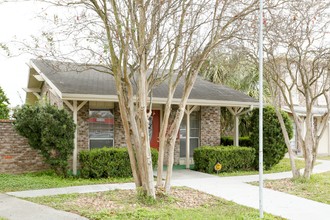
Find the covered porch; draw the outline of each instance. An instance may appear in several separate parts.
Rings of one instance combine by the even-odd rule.
[[[72,63],[60,63],[55,61],[45,60],[31,60],[30,64],[29,79],[26,91],[28,93],[26,103],[36,103],[39,99],[46,98],[51,104],[68,109],[72,114],[77,127],[75,132],[73,158],[72,163],[73,173],[76,174],[79,165],[78,156],[80,150],[87,150],[101,146],[105,143],[109,143],[109,145],[120,147],[126,145],[126,140],[121,122],[117,93],[113,76],[97,70],[97,67],[78,71],[79,67]],[[193,148],[206,145],[211,146],[216,146],[220,144],[220,107],[228,108],[235,118],[235,145],[239,145],[238,140],[239,135],[238,130],[239,120],[239,116],[245,113],[258,105],[258,101],[250,97],[243,93],[225,86],[212,83],[198,76],[189,97],[185,111],[185,117],[182,122],[177,140],[175,153],[179,164],[181,156],[184,160],[184,163],[188,169],[191,162]],[[153,111],[157,111],[159,115],[158,119],[160,123],[152,123],[153,139],[152,147],[157,148],[157,142],[159,131],[155,126],[161,126],[164,106],[167,102],[168,86],[165,80],[164,82],[152,89]],[[173,98],[172,105],[175,107],[180,103],[182,92],[184,88],[185,82],[180,80]]]

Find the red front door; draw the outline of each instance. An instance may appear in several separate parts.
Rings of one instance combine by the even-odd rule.
[[[152,136],[150,142],[150,146],[158,150],[159,148],[159,141],[160,123],[160,110],[152,110]]]

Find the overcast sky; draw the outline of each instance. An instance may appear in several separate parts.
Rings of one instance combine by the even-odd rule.
[[[18,39],[27,38],[31,35],[38,32],[42,27],[41,22],[33,18],[40,9],[36,3],[32,2],[20,2],[18,3],[8,3],[0,4],[0,42],[4,43],[10,41],[16,37]],[[18,57],[7,58],[1,51],[0,56],[0,86],[2,87],[10,101],[11,106],[21,105],[25,100],[25,92],[21,89],[27,86],[28,66],[25,64],[28,63],[31,56],[27,55],[22,55]]]

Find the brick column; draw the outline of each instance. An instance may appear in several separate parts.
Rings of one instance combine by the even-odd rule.
[[[114,146],[119,147],[127,146],[126,145],[126,141],[125,132],[123,126],[118,103],[114,103]]]
[[[216,146],[220,145],[220,107],[201,106],[201,111],[201,143],[200,141],[201,146]]]

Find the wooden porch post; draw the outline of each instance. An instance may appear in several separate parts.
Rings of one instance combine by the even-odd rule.
[[[233,138],[234,142],[234,146],[239,146],[239,116],[244,114],[250,111],[252,111],[253,107],[254,106],[250,106],[250,108],[244,111],[244,107],[227,107],[227,108],[231,113],[234,117],[234,136]]]
[[[236,113],[234,116],[234,146],[239,146],[239,117]]]
[[[190,169],[190,112],[191,114],[190,110],[190,107],[191,106],[187,105],[186,118],[186,169]]]
[[[77,102],[75,99],[73,102],[73,119],[76,126],[74,137],[74,142],[73,159],[73,175],[77,175],[77,154],[78,142],[77,140],[78,136],[78,132],[77,115],[78,111]]]
[[[191,112],[192,112],[198,107],[196,106],[192,106],[187,105],[187,109],[185,110],[186,116],[186,169],[190,169],[190,116]]]
[[[73,113],[73,119],[76,126],[75,132],[74,135],[74,142],[73,159],[73,166],[72,164],[73,170],[73,175],[77,175],[77,170],[78,152],[78,131],[77,116],[78,112],[87,102],[88,101],[83,101],[78,107],[77,104],[77,100],[73,100],[73,104],[66,100],[64,100],[64,102],[70,109]]]

